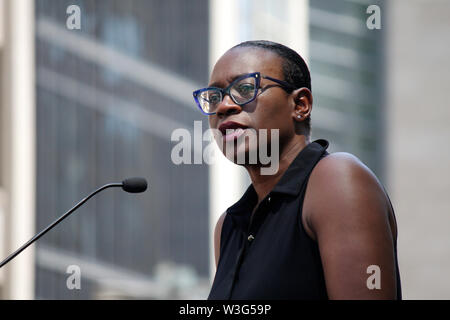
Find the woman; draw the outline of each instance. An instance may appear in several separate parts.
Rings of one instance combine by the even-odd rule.
[[[356,157],[347,153],[327,153],[328,141],[321,139],[310,143],[310,118],[313,101],[309,71],[303,59],[294,51],[283,45],[267,41],[248,41],[231,48],[215,64],[208,87],[194,92],[194,97],[202,112],[208,115],[211,129],[216,129],[224,135],[216,140],[222,150],[232,154],[231,160],[236,162],[238,154],[244,154],[246,162],[242,164],[247,170],[252,182],[240,200],[220,216],[214,232],[215,258],[217,268],[209,299],[401,299],[401,290],[396,251],[397,228],[391,203],[382,186],[373,173]],[[271,140],[271,133],[267,134],[268,149],[273,151],[274,142],[278,147],[278,169],[273,175],[262,174],[263,162],[249,162],[250,154],[261,148],[261,140],[253,148],[242,133],[250,130],[259,136],[262,130],[278,131],[278,140]],[[238,144],[230,149],[229,140]]]

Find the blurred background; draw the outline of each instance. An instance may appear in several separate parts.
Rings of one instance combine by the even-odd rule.
[[[207,118],[200,113],[192,98],[192,91],[207,85],[210,72],[216,60],[231,46],[246,40],[265,39],[282,43],[298,51],[307,61],[311,71],[314,102],[312,117],[312,140],[324,138],[330,141],[330,152],[344,151],[355,154],[375,173],[390,195],[398,222],[398,254],[404,299],[450,299],[450,233],[450,167],[450,111],[446,95],[450,90],[450,45],[446,39],[450,30],[450,1],[444,0],[208,0],[94,0],[0,0],[0,260],[12,252],[99,186],[133,176],[143,176],[149,180],[149,188],[145,194],[127,194],[120,190],[106,189],[0,270],[0,299],[206,299],[215,271],[212,247],[212,232],[219,215],[240,198],[250,182],[245,170],[232,164],[222,156],[216,164],[173,164],[171,133],[178,128],[186,128],[194,136],[194,121],[201,121],[204,132],[208,127]],[[366,13],[369,5],[380,7],[380,29],[369,29],[366,22],[373,13]],[[81,289],[69,289],[67,283],[73,264],[81,270]],[[67,22],[75,13],[67,8],[72,5],[79,6],[80,28],[71,29]]]

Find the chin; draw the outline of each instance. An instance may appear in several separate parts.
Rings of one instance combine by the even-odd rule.
[[[234,149],[231,153],[227,155],[227,153],[223,151],[224,156],[229,160],[234,163],[238,165],[250,165],[248,164],[254,165],[256,164],[258,160],[258,156],[257,149],[251,149],[250,151],[248,147],[244,148],[243,146],[238,146],[238,147]]]

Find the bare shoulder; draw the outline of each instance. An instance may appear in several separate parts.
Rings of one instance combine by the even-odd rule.
[[[386,219],[389,223],[394,232],[392,236],[396,237],[396,229],[393,215],[388,198],[381,184],[376,176],[362,161],[352,154],[344,152],[337,152],[327,156],[317,163],[310,176],[305,196],[303,211],[303,223],[308,234],[315,240],[317,225],[322,221],[329,221],[330,218],[340,220],[365,219],[369,221],[372,219]],[[384,217],[379,216],[384,213]]]
[[[328,295],[330,299],[396,299],[396,268],[394,240],[396,236],[395,226],[391,217],[390,202],[381,184],[371,170],[356,157],[348,153],[333,153],[319,161],[311,174],[305,194],[303,224],[310,237],[317,242],[319,249],[324,272]],[[367,266],[378,266],[383,272],[382,280],[383,284],[379,290],[370,290],[367,285]]]

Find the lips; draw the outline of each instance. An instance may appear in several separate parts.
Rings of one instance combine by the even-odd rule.
[[[220,130],[223,135],[226,135],[226,130],[229,129],[229,130],[232,129],[236,130],[240,128],[244,130],[249,127],[247,126],[237,122],[232,121],[228,121],[221,124],[218,129]]]

